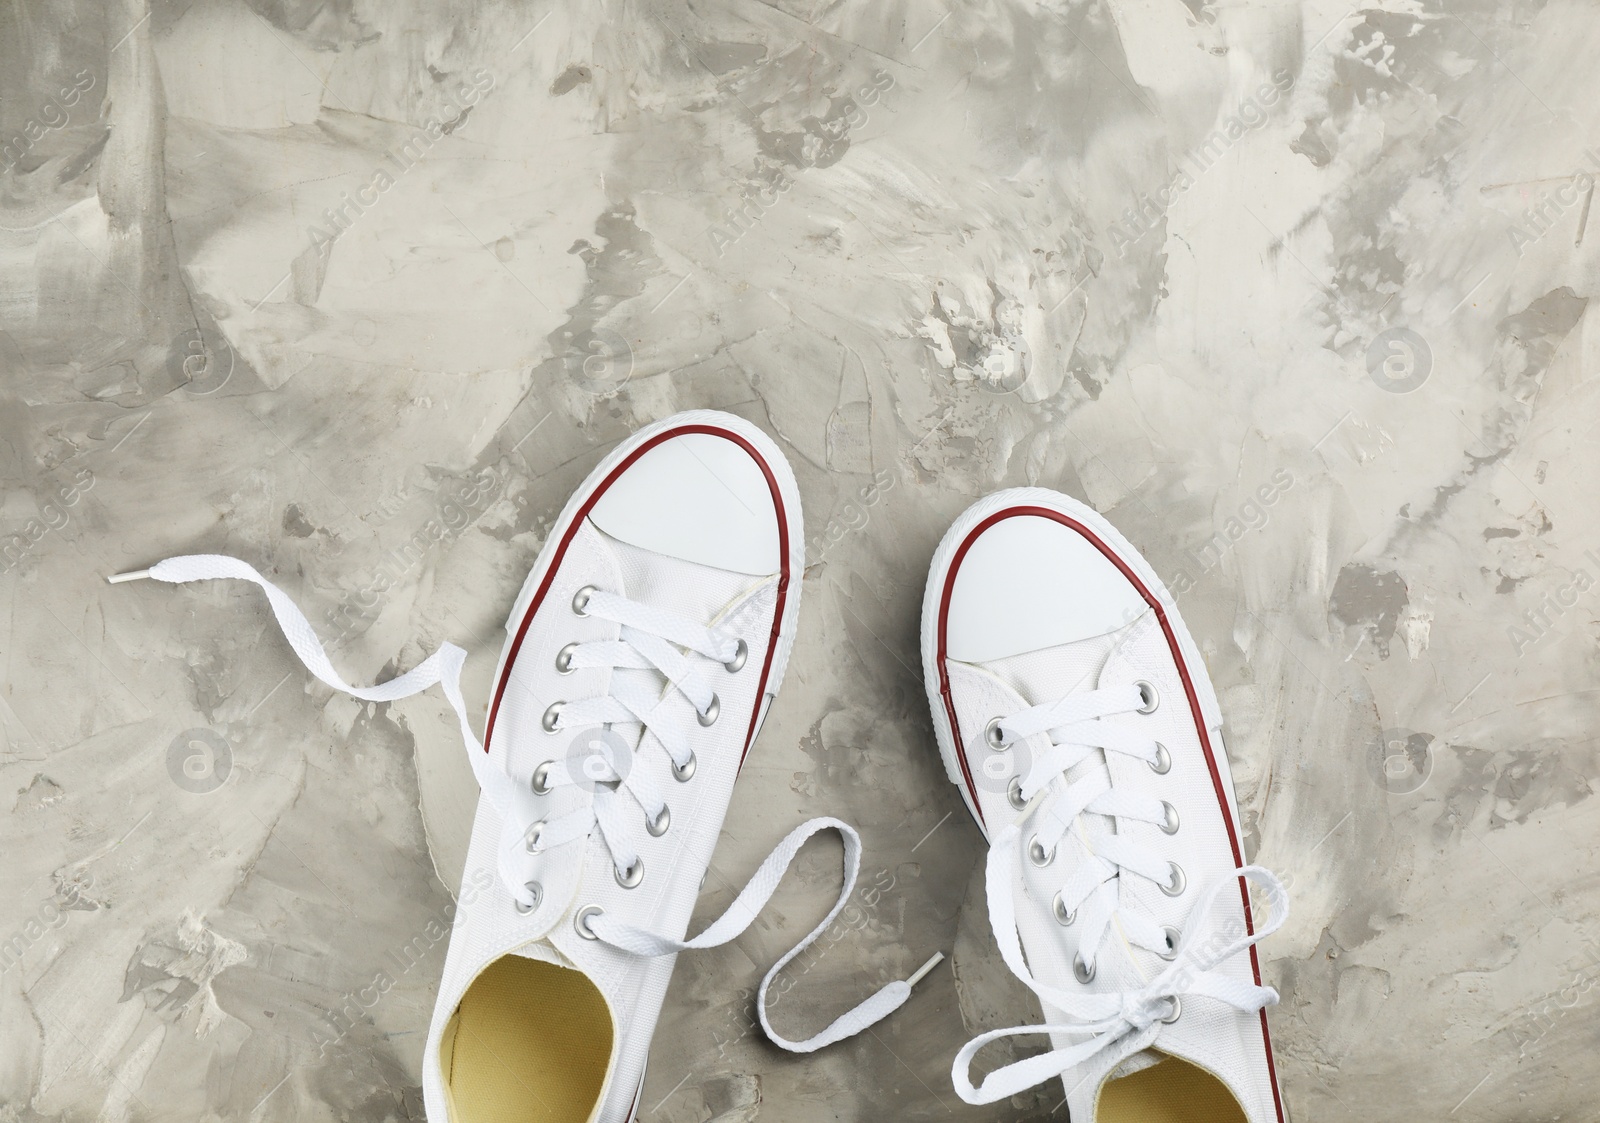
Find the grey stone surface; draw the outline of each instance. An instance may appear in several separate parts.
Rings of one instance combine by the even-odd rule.
[[[860,824],[868,852],[856,909],[797,967],[773,1017],[798,1034],[940,949],[954,954],[874,1033],[807,1059],[779,1054],[751,1031],[752,987],[833,895],[838,853],[818,844],[761,922],[734,946],[681,960],[652,1054],[644,1121],[1060,1119],[1056,1090],[976,1111],[953,1095],[948,1062],[969,1033],[1038,1016],[997,960],[982,903],[981,841],[937,763],[915,647],[924,567],[943,528],[975,496],[1022,482],[1061,488],[1107,512],[1172,583],[1220,691],[1251,855],[1292,880],[1293,920],[1263,947],[1285,1097],[1295,1120],[1575,1120],[1594,1110],[1600,922],[1595,776],[1600,538],[1594,519],[1600,344],[1586,322],[1597,279],[1591,173],[1600,172],[1600,19],[1577,0],[1259,4],[1194,0],[401,4],[41,0],[0,13],[0,637],[0,1120],[420,1119],[420,1056],[474,792],[442,698],[368,708],[309,684],[251,589],[104,585],[102,575],[184,552],[229,551],[269,571],[308,608],[355,682],[389,676],[447,638],[472,648],[470,695],[481,703],[509,604],[570,488],[625,433],[683,407],[731,409],[776,435],[800,477],[809,537],[801,635],[784,693],[745,773],[700,909],[712,916],[789,826],[823,812]]]

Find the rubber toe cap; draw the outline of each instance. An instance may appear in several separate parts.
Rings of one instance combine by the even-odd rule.
[[[1089,539],[1066,524],[1039,515],[1018,515],[1000,520],[982,532],[961,560],[950,598],[946,631],[948,657],[970,663],[981,663],[1103,635],[1131,623],[1149,609],[1134,585]]]
[[[673,436],[647,450],[614,481],[591,510],[590,518],[603,532],[630,544],[680,559],[745,574],[764,575],[778,572],[781,564],[779,526],[773,488],[755,455],[736,440],[710,433],[684,433]]]

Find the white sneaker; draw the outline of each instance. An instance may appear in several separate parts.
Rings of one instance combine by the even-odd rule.
[[[946,534],[934,557],[923,604],[922,645],[927,688],[945,768],[988,838],[987,889],[991,923],[1005,962],[1039,997],[1048,1024],[985,1033],[960,1050],[951,1074],[958,1092],[969,1104],[993,1103],[1059,1076],[1074,1123],[1204,1119],[1216,1123],[1283,1123],[1264,1009],[1278,997],[1261,983],[1254,945],[1287,918],[1287,896],[1272,873],[1243,863],[1239,823],[1216,699],[1202,660],[1169,594],[1144,559],[1097,513],[1067,497],[1044,489],[1016,489],[996,494],[969,508]],[[969,1076],[974,1055],[988,1042],[1019,1034],[1049,1034],[1053,1049],[992,1071],[976,1088]],[[1263,927],[1252,928],[1247,884],[1263,887],[1271,906]]]
[[[512,609],[480,747],[467,722],[458,679],[465,652],[449,643],[406,675],[374,688],[351,688],[338,677],[305,619],[289,599],[243,562],[215,555],[171,559],[136,575],[177,582],[222,576],[250,580],[265,588],[288,640],[312,672],[331,686],[372,702],[403,698],[439,681],[456,708],[481,792],[441,986],[423,1058],[424,1107],[433,1123],[622,1123],[635,1117],[651,1040],[677,951],[723,944],[747,929],[808,837],[836,829],[846,842],[844,889],[830,914],[765,976],[756,1003],[762,1026],[777,1045],[804,1053],[850,1036],[898,1008],[938,955],[908,981],[894,981],[806,1042],[785,1041],[767,1023],[765,992],[774,975],[832,924],[853,890],[861,849],[856,831],[836,819],[816,819],[797,828],[770,855],[725,914],[692,941],[683,939],[745,755],[774,699],[788,660],[798,616],[803,540],[799,494],[783,455],[760,430],[729,414],[698,412],[678,415],[639,432],[608,455],[567,503]]]

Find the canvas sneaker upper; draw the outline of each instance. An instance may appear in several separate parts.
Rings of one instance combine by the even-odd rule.
[[[951,1077],[968,1103],[991,1103],[1059,1076],[1073,1119],[1112,1123],[1156,1116],[1153,1104],[1179,1108],[1173,1116],[1282,1122],[1264,1011],[1278,996],[1261,982],[1253,945],[1287,918],[1287,897],[1272,873],[1244,863],[1218,708],[1202,663],[1170,597],[1143,559],[1099,515],[1062,494],[1019,488],[980,501],[956,522],[935,555],[924,604],[923,651],[935,724],[946,767],[990,842],[986,871],[990,923],[1007,966],[1038,995],[1046,1024],[985,1033],[960,1050]],[[1044,1033],[1052,1049],[998,1069],[974,1085],[970,1072],[976,1053],[1000,1037]],[[1248,885],[1262,890],[1269,908],[1262,923],[1249,912]]]
[[[774,975],[829,927],[852,893],[861,853],[857,832],[837,819],[814,819],[791,832],[766,859],[723,915],[692,940],[685,933],[743,761],[783,677],[797,621],[803,536],[798,492],[782,454],[760,430],[726,413],[681,414],[637,433],[610,454],[575,493],[554,526],[511,611],[481,744],[467,721],[458,678],[465,653],[448,643],[406,675],[371,689],[345,684],[292,600],[242,561],[209,555],[170,559],[138,575],[174,582],[221,577],[251,580],[264,589],[292,647],[318,679],[359,698],[387,702],[439,682],[456,711],[481,791],[439,994],[422,1060],[427,1116],[438,1123],[485,1123],[510,1118],[569,1123],[622,1123],[635,1117],[650,1042],[677,952],[727,943],[749,927],[808,838],[833,830],[845,840],[843,891],[831,912],[765,975],[756,1001],[761,1022],[775,1044],[806,1052],[854,1034],[898,1008],[938,955],[908,980],[895,980],[804,1042],[785,1039],[767,1023],[766,990]]]

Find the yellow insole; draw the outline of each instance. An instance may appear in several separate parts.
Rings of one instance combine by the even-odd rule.
[[[489,966],[471,983],[443,1036],[440,1057],[453,1123],[586,1123],[594,1113],[611,1056],[614,1034],[611,1015],[604,997],[585,975],[569,968],[509,954]]]
[[[1233,1095],[1219,1079],[1205,1070],[1176,1057],[1166,1057],[1159,1063],[1126,1077],[1109,1081],[1101,1090],[1096,1115],[1098,1123],[1247,1123],[1245,1114]]]

